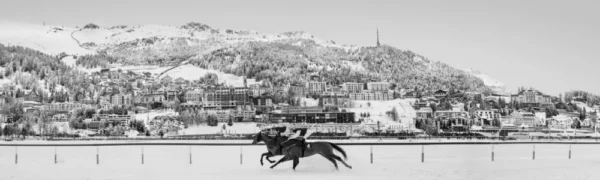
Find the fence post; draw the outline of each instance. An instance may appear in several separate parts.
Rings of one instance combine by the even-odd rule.
[[[370,151],[370,161],[372,165],[373,163],[373,147],[371,144]]]
[[[491,156],[491,160],[494,161],[494,155],[495,157],[494,150],[494,146],[492,143],[492,149]]]
[[[97,145],[97,152],[96,156],[97,164],[99,164],[99,148]]]
[[[189,148],[189,163],[192,164],[192,150],[190,145]]]
[[[18,164],[18,146],[15,146],[15,164]]]
[[[423,164],[424,161],[424,145],[422,145],[422,151],[421,158]]]
[[[534,143],[533,148],[532,160],[535,160],[535,145]]]
[[[144,164],[144,148],[145,147],[141,146],[141,163]]]
[[[571,153],[572,155],[571,151],[572,153],[571,148],[572,144],[570,144],[569,147],[569,156],[568,156],[570,160],[571,158]]]

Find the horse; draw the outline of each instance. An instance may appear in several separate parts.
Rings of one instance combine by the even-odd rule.
[[[269,158],[274,156],[283,155],[280,146],[281,143],[286,141],[289,138],[282,136],[278,134],[273,138],[262,132],[259,132],[254,138],[252,144],[256,144],[262,141],[264,142],[267,147],[268,152],[263,153],[261,156],[260,161],[262,167],[263,163],[263,160],[265,156],[267,160],[271,163],[275,163],[276,162],[269,159]]]
[[[261,156],[261,166],[262,164],[262,160],[264,156],[267,156],[267,159],[272,163],[268,158],[273,156],[280,155],[285,155],[280,160],[270,167],[272,169],[279,164],[286,161],[293,160],[293,169],[295,169],[299,163],[299,159],[312,156],[318,154],[322,156],[327,159],[334,164],[335,168],[338,169],[338,166],[336,160],[342,162],[347,168],[352,169],[352,166],[349,165],[343,160],[347,160],[347,156],[345,152],[342,148],[335,144],[328,142],[321,141],[317,142],[308,143],[309,147],[303,153],[301,148],[295,145],[288,147],[281,147],[280,143],[288,139],[283,137],[277,136],[273,138],[261,132],[259,132],[254,139],[252,144],[256,144],[261,141],[265,142],[269,151]],[[334,154],[333,149],[339,152],[343,155],[344,159]]]

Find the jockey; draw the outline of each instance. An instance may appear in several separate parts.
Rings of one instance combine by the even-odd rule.
[[[309,130],[309,128],[298,128],[291,131],[295,133],[293,135],[292,133],[286,142],[281,143],[282,148],[285,148],[290,147],[293,145],[298,145],[302,150],[302,156],[304,156],[304,151],[308,148],[308,144],[306,143],[306,139],[311,135],[313,131]]]

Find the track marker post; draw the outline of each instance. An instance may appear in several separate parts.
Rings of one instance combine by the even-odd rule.
[[[572,152],[571,149],[572,144],[570,144],[569,147],[569,153],[568,158],[571,159]]]
[[[55,150],[54,159],[55,164],[57,164],[57,149],[55,146]]]
[[[97,164],[99,164],[99,148],[97,145],[97,152],[96,156]]]
[[[370,161],[372,165],[373,163],[373,147],[371,144],[370,151]]]
[[[495,155],[494,150],[494,146],[492,143],[492,148],[491,157],[492,163],[494,161],[494,157]]]
[[[18,146],[15,146],[15,164],[18,164]]]
[[[242,154],[243,150],[241,145],[240,148],[240,164],[243,164],[243,158]]]
[[[535,160],[535,145],[534,143],[533,148],[532,160]]]
[[[192,164],[192,148],[193,147],[189,146],[189,164]]]
[[[144,164],[144,148],[145,147],[141,146],[141,164]]]
[[[424,146],[423,144],[421,150],[422,148],[421,158],[423,164],[424,162]]]

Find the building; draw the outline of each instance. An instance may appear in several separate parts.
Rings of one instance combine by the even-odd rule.
[[[477,119],[482,120],[491,120],[500,119],[500,113],[494,112],[496,111],[486,110],[478,110],[474,112]]]
[[[50,103],[52,104],[48,104],[42,105],[41,109],[48,112],[68,112],[79,109],[92,108],[91,105],[78,103]]]
[[[351,102],[348,94],[338,94],[332,93],[330,94],[322,94],[320,97],[323,107],[329,107],[346,108],[351,107]]]
[[[25,93],[24,100],[25,101],[31,101],[38,102],[42,102],[42,95],[40,95],[37,91],[33,90],[29,91],[26,95]]]
[[[351,82],[347,82],[340,85],[342,86],[342,90],[348,93],[361,93],[364,89],[364,83],[357,83]]]
[[[392,100],[393,98],[393,91],[389,91],[389,90],[385,92],[381,91],[378,92],[364,91],[360,93],[349,93],[349,96],[350,100],[365,101],[383,101]]]
[[[256,109],[257,114],[261,114],[269,112],[274,109],[274,105],[272,100],[270,96],[261,96],[253,98],[253,103]]]
[[[517,126],[525,126],[534,127],[540,124],[536,123],[539,122],[535,119],[537,119],[533,113],[524,111],[515,111],[510,115],[514,120],[514,125]]]
[[[69,118],[67,114],[56,114],[52,116],[52,122],[68,122]]]
[[[436,111],[435,113],[434,111],[434,116],[438,121],[451,123],[453,125],[467,125],[468,123],[469,117],[468,112],[462,111]]]
[[[325,92],[326,92],[326,82],[311,81],[307,83],[307,87],[310,94],[319,94]]]
[[[260,85],[254,85],[250,86],[251,95],[255,97],[260,96],[266,93],[271,93],[273,89],[272,88],[262,87],[258,86]]]
[[[389,91],[390,85],[389,83],[385,82],[369,82],[371,83],[367,83],[367,89],[374,92],[378,91],[385,92]]]
[[[174,89],[170,88],[163,88],[165,87],[161,88],[157,91],[160,94],[164,94],[166,98],[166,101],[174,101],[177,97],[178,95],[178,91]]]
[[[129,94],[116,94],[111,97],[111,104],[114,106],[129,106],[133,105],[133,97]]]
[[[220,89],[213,92],[209,92],[205,93],[205,95],[203,99],[203,103],[207,105],[213,105],[217,106],[222,105],[227,105],[231,106],[252,104],[250,96],[250,91],[246,88],[229,88],[225,89]]]
[[[429,107],[425,107],[418,109],[416,112],[416,118],[419,119],[428,119],[433,118],[433,110]]]
[[[134,121],[134,116],[132,115],[126,115],[108,114],[94,114],[93,118],[91,119],[94,121],[102,121],[110,123],[117,123],[121,125],[127,126],[133,119]]]
[[[542,94],[542,93],[536,90],[532,89],[526,90],[524,89],[518,92],[518,93],[511,96],[511,102],[515,102],[520,103],[523,107],[527,107],[529,106],[538,108],[542,108],[549,107],[553,106],[552,102],[552,98],[550,96]]]
[[[136,97],[136,99],[135,103],[144,103],[142,104],[149,103],[161,103],[167,100],[166,99],[164,95],[165,94],[156,93],[154,94],[147,94]]]
[[[317,107],[294,107],[288,106],[282,108],[281,112],[273,112],[269,114],[269,121],[277,123],[355,123],[355,116],[354,112],[324,112],[321,108]]]
[[[185,102],[201,102],[202,100],[203,94],[204,96],[204,91],[200,89],[196,89],[198,90],[189,91],[185,92]]]

